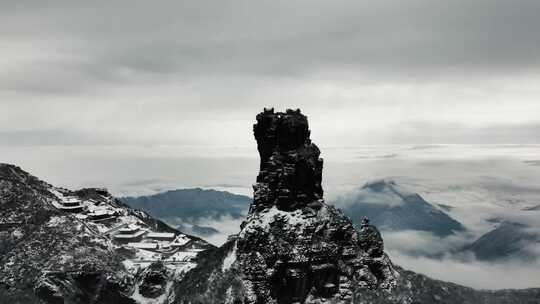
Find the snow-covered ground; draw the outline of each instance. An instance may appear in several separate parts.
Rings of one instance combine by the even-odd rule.
[[[112,251],[122,247],[133,252],[133,256],[122,261],[127,272],[134,275],[141,272],[155,262],[162,262],[172,278],[168,283],[163,294],[156,298],[147,298],[140,294],[138,284],[135,285],[135,289],[131,297],[140,304],[158,304],[165,303],[172,292],[171,288],[174,278],[178,278],[197,265],[192,261],[202,249],[192,248],[183,249],[182,246],[186,245],[191,240],[188,236],[181,233],[163,232],[157,231],[144,222],[145,215],[131,212],[126,208],[117,204],[112,197],[102,196],[97,199],[90,199],[86,200],[74,197],[74,193],[60,188],[50,187],[49,192],[55,196],[49,202],[53,207],[66,211],[65,215],[52,217],[46,226],[59,226],[69,219],[78,219],[80,229],[85,229],[94,235],[90,242],[99,243],[107,247]],[[63,265],[74,258],[68,255],[62,255],[58,262]],[[79,207],[82,210],[65,209],[67,205]],[[133,243],[128,241],[133,239]],[[100,216],[97,220],[96,215]]]

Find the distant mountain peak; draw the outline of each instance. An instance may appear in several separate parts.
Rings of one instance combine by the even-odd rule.
[[[133,208],[144,210],[153,216],[157,217],[174,226],[191,225],[205,225],[202,222],[218,220],[223,217],[229,217],[235,219],[241,218],[246,214],[252,199],[246,196],[210,189],[193,188],[189,189],[178,189],[147,196],[133,197],[124,197],[119,199]]]
[[[540,204],[537,204],[539,205],[531,206],[523,208],[524,211],[540,211]]]
[[[464,247],[463,250],[472,252],[478,260],[491,261],[519,258],[521,260],[533,260],[538,258],[538,254],[529,250],[529,246],[535,244],[540,245],[540,233],[529,229],[527,225],[510,221],[501,220],[496,228],[484,234],[474,242]]]
[[[391,179],[378,179],[376,180],[370,181],[365,183],[362,187],[364,189],[371,189],[375,191],[384,189],[385,188],[389,188],[397,185],[395,181]]]
[[[375,192],[383,192],[392,193],[401,198],[404,199],[411,196],[414,197],[420,196],[417,194],[409,191],[399,185],[395,180],[389,179],[381,179],[368,182],[360,188],[364,190],[369,190]]]
[[[418,194],[410,191],[400,185],[395,181],[391,179],[379,179],[365,184],[358,190],[349,195],[337,199],[333,202],[342,208],[345,213],[352,218],[355,223],[359,225],[363,217],[368,217],[377,226],[382,230],[391,231],[416,230],[430,232],[439,236],[447,236],[457,232],[466,230],[462,224],[452,218],[439,207],[428,202],[424,198]],[[447,211],[452,209],[446,208]]]

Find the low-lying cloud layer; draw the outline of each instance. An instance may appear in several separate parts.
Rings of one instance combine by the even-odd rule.
[[[537,270],[540,262],[532,263],[525,263],[518,260],[501,262],[495,263],[481,262],[474,260],[463,261],[449,258],[439,259],[406,255],[399,252],[389,252],[392,261],[397,264],[440,280],[448,281],[475,288],[484,289],[532,288],[540,286],[540,277]]]

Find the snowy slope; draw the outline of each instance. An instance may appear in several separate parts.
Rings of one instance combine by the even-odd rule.
[[[0,302],[35,303],[42,301],[53,304],[60,301],[67,303],[162,303],[171,296],[170,288],[171,281],[181,278],[184,273],[195,266],[193,260],[200,251],[212,247],[202,240],[182,233],[140,211],[128,207],[113,197],[105,189],[84,189],[73,191],[52,186],[11,165],[0,164],[0,270]],[[150,292],[144,274],[151,267],[158,267],[165,278],[159,293]]]

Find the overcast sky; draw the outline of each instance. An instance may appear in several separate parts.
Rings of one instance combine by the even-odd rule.
[[[245,146],[254,144],[251,129],[255,114],[265,106],[301,108],[310,118],[313,137],[321,145],[343,145],[415,143],[537,143],[540,130],[540,0],[373,1],[194,1],[16,1],[0,0],[0,145],[212,145]]]

